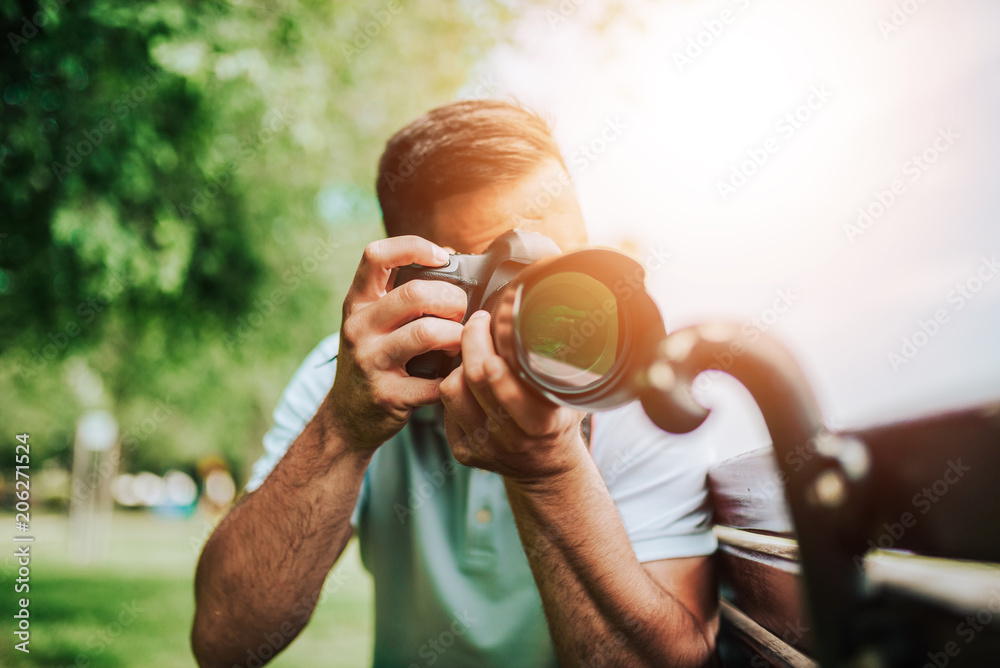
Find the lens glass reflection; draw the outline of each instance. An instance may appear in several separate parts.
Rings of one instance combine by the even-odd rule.
[[[530,369],[541,379],[559,388],[580,388],[593,384],[612,369],[618,353],[619,325],[617,301],[611,290],[598,280],[580,272],[564,272],[547,276],[524,291],[517,316],[516,329]]]

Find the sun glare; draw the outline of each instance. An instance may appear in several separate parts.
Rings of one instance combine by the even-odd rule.
[[[497,83],[495,95],[513,97],[550,117],[572,173],[594,243],[629,248],[642,260],[666,254],[670,259],[648,281],[674,325],[722,317],[737,319],[759,316],[783,289],[804,297],[775,323],[772,331],[806,351],[806,362],[828,367],[829,384],[845,394],[831,409],[843,415],[859,415],[872,396],[847,394],[861,380],[871,388],[893,388],[898,397],[941,392],[935,385],[956,372],[934,366],[920,383],[907,383],[885,360],[917,322],[942,302],[955,282],[975,270],[990,242],[999,246],[996,198],[986,186],[1000,141],[990,116],[1000,104],[997,50],[990,32],[1000,9],[981,1],[960,6],[924,4],[901,18],[861,0],[830,4],[736,1],[717,3],[625,3],[634,21],[602,21],[598,4],[581,3],[565,21],[543,12],[525,19],[515,46],[499,49],[485,67]],[[838,347],[848,331],[865,331],[869,340],[834,365],[821,351]],[[981,356],[967,359],[971,375],[995,378],[1000,371],[997,355],[984,368]],[[980,299],[969,324],[986,317],[993,297]],[[950,356],[939,346],[926,364],[938,365]]]

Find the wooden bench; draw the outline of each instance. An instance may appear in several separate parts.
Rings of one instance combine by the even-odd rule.
[[[848,441],[864,461],[865,471],[857,480],[823,481],[824,472],[809,471],[812,481],[795,480],[824,445],[784,453],[783,463],[769,447],[718,463],[710,473],[722,598],[721,658],[725,666],[873,666],[1000,666],[1000,491],[1000,403],[899,424],[832,436],[842,442]],[[815,507],[798,515],[811,518],[796,527],[789,502]]]

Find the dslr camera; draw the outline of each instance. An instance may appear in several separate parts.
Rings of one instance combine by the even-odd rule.
[[[646,373],[666,332],[658,308],[643,287],[645,270],[630,257],[613,250],[589,249],[562,254],[556,243],[541,234],[513,229],[496,238],[483,254],[454,254],[443,268],[413,265],[397,268],[393,288],[414,280],[442,280],[458,286],[468,294],[468,306],[462,324],[478,309],[491,313],[491,332],[496,349],[516,375],[523,381],[554,402],[587,411],[612,409],[641,396],[647,387]],[[446,377],[462,360],[437,350],[411,358],[405,367],[411,376],[426,378]]]

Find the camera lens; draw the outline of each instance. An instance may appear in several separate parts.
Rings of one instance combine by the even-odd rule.
[[[517,376],[550,401],[585,411],[604,410],[620,406],[641,397],[646,388],[643,372],[665,334],[663,320],[656,305],[644,288],[644,270],[637,262],[618,252],[602,249],[585,249],[539,260],[522,269],[496,294],[492,332],[496,349]]]
[[[583,273],[570,271],[557,273],[544,277],[524,292],[515,326],[527,365],[535,376],[556,388],[574,389],[584,388],[598,381],[613,368],[619,352],[619,318],[616,298],[605,284]]]

